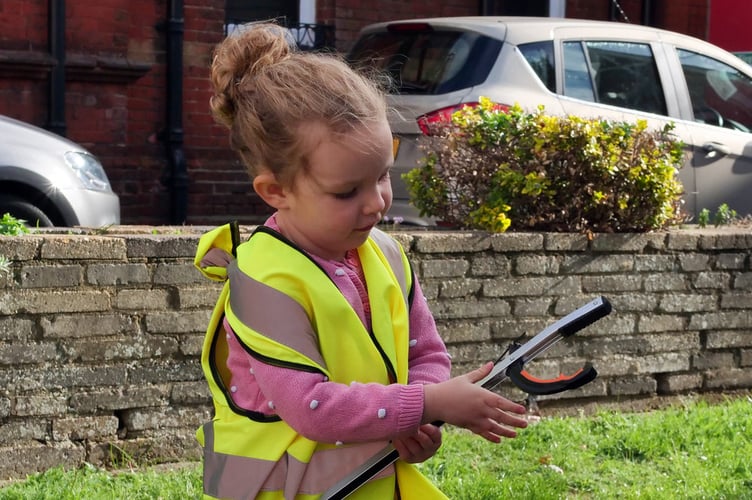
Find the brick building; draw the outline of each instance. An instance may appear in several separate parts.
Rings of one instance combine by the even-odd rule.
[[[682,3],[665,0],[423,0],[416,1],[304,0],[265,1],[235,0],[99,0],[94,3],[77,0],[1,0],[0,5],[0,113],[52,130],[84,145],[100,158],[120,199],[123,224],[214,224],[233,219],[255,224],[268,209],[253,195],[246,173],[227,145],[227,133],[214,123],[208,111],[208,69],[213,46],[222,39],[228,26],[244,21],[282,16],[294,29],[304,47],[330,46],[346,51],[361,27],[375,21],[422,16],[479,15],[547,15],[619,21],[653,25],[707,39],[711,4],[729,4],[721,0],[688,0]]]

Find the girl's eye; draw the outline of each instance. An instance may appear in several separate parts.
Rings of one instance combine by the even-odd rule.
[[[356,193],[356,189],[352,189],[351,191],[344,193],[336,193],[333,195],[336,199],[340,199],[343,200],[352,198]]]
[[[390,171],[387,171],[383,173],[379,179],[380,182],[385,181],[390,179]]]

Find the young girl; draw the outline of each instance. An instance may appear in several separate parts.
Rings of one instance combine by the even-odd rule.
[[[401,245],[375,227],[389,209],[392,198],[389,174],[393,161],[392,138],[386,117],[386,103],[378,87],[334,56],[297,52],[289,45],[283,29],[273,24],[257,24],[223,41],[217,48],[211,71],[214,94],[210,104],[215,117],[229,129],[230,143],[247,167],[256,193],[277,211],[241,245],[235,223],[220,227],[201,238],[195,264],[210,278],[227,281],[211,319],[201,361],[214,399],[215,417],[197,432],[204,451],[204,494],[213,498],[315,499],[391,441],[401,459],[357,490],[351,498],[376,499],[444,498],[411,464],[429,459],[441,445],[441,431],[431,422],[442,421],[466,428],[493,442],[515,435],[514,427],[525,428],[524,408],[474,384],[490,371],[490,363],[468,374],[450,379],[450,359]]]

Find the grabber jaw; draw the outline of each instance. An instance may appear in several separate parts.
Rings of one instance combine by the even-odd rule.
[[[508,376],[512,383],[524,392],[534,395],[546,395],[558,393],[579,388],[595,379],[597,375],[597,371],[590,363],[586,363],[584,366],[571,375],[561,375],[552,379],[540,379],[533,376],[523,369],[522,359],[511,365],[507,371]]]

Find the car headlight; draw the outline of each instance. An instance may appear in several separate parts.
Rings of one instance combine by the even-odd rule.
[[[82,152],[70,151],[63,154],[66,163],[76,174],[86,189],[101,191],[110,191],[111,187],[107,176],[102,165],[93,155]]]

